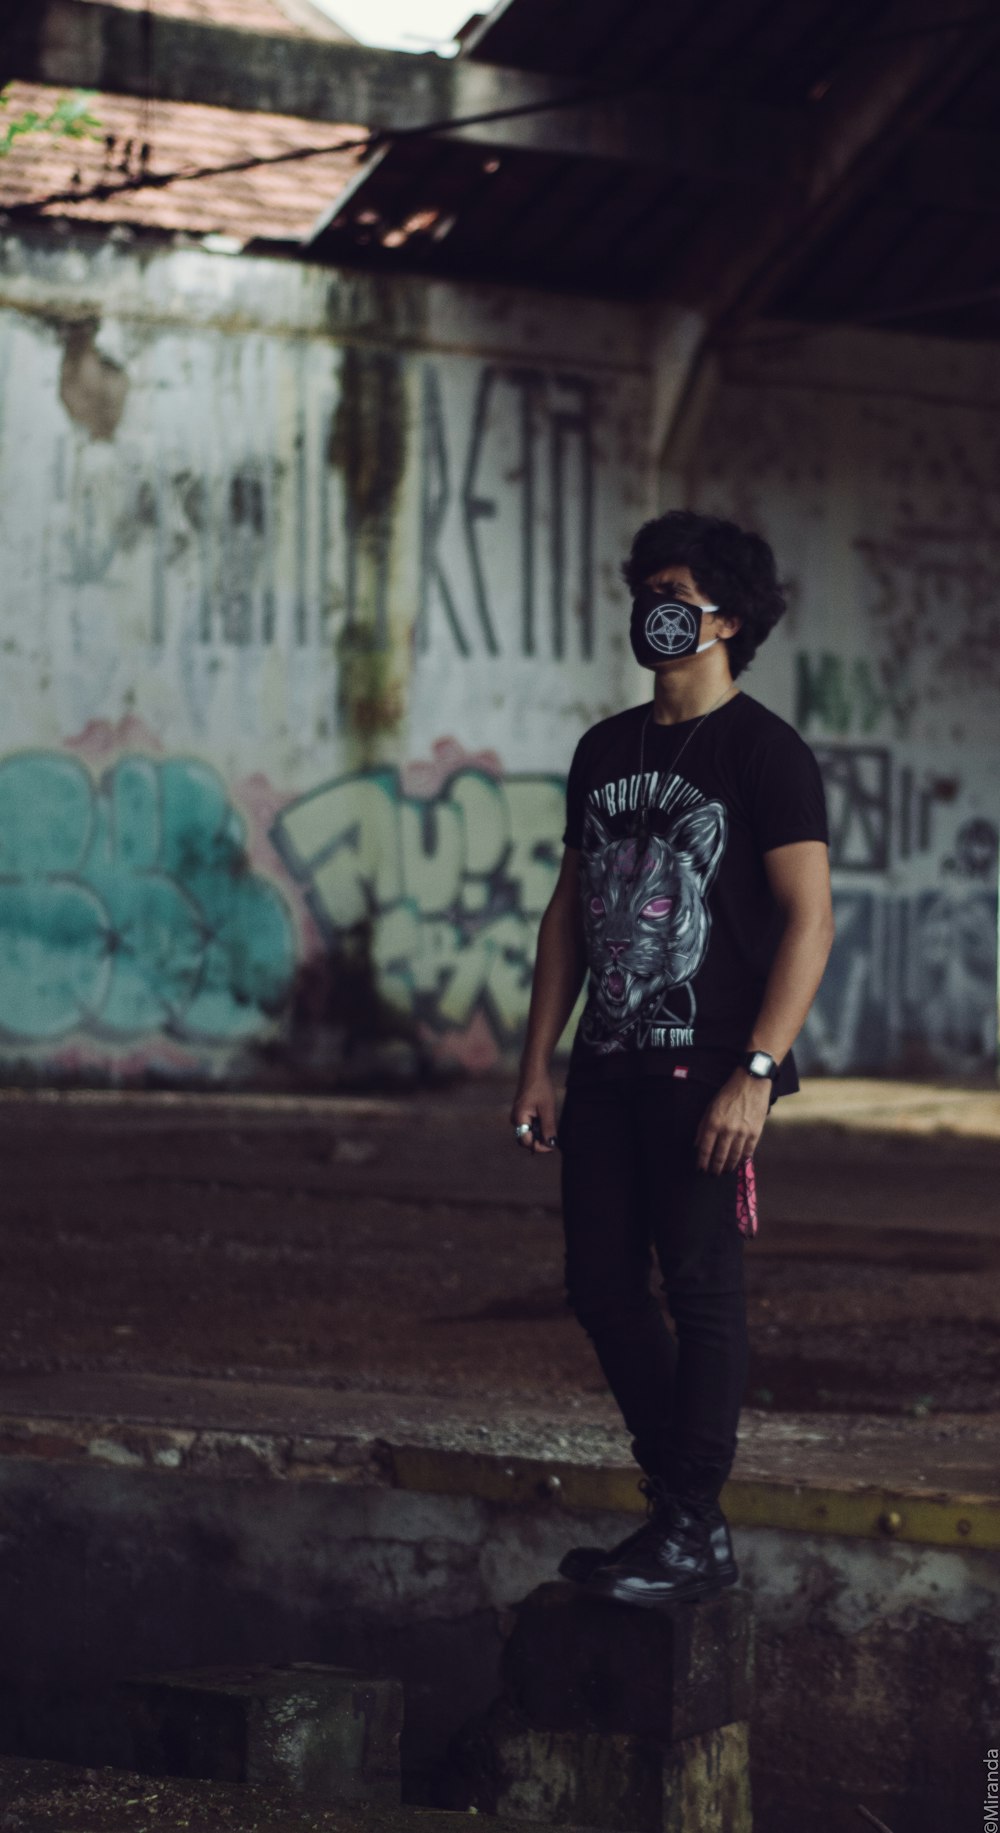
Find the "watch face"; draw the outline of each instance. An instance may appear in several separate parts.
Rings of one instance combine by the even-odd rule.
[[[773,1063],[769,1054],[762,1052],[754,1052],[751,1057],[749,1065],[750,1073],[758,1076],[767,1077],[771,1075]]]

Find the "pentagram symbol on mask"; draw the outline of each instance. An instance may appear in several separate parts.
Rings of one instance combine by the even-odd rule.
[[[674,602],[657,605],[648,615],[645,622],[645,635],[652,648],[665,655],[671,656],[686,652],[696,644],[699,618],[688,606]]]

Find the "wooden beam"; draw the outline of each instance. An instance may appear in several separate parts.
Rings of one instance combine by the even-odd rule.
[[[656,166],[668,172],[750,185],[774,184],[803,125],[798,112],[674,96],[667,111],[660,92],[598,93],[575,81],[430,54],[413,55],[299,36],[261,34],[87,0],[39,0],[16,19],[4,53],[8,75],[36,82],[204,104],[364,126],[395,133],[506,109],[510,118],[445,131],[477,145]]]
[[[672,274],[671,298],[708,312],[715,337],[736,335],[743,323],[768,311],[799,264],[863,195],[872,191],[904,151],[940,113],[957,90],[1000,46],[1000,9],[975,11],[966,25],[959,15],[952,26],[940,0],[899,0],[880,18],[871,42],[849,47],[841,68],[834,71],[827,91],[813,105],[814,146],[802,154],[766,206],[751,210],[732,196],[708,216],[700,241],[691,251],[681,275]]]

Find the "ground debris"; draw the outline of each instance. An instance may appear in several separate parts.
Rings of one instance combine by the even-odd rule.
[[[54,1762],[0,1756],[0,1833],[152,1833],[152,1829],[182,1833],[452,1833],[467,1820],[464,1814],[406,1805],[379,1808],[344,1805],[325,1806],[281,1788],[159,1778],[153,1781],[127,1771],[77,1767]],[[487,1833],[527,1833],[525,1824],[479,1815],[477,1822]]]

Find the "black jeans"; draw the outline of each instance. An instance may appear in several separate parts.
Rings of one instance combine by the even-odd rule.
[[[632,1439],[632,1453],[647,1474],[663,1476],[674,1490],[717,1498],[729,1474],[737,1449],[737,1424],[747,1376],[749,1353],[743,1259],[744,1238],[738,1227],[736,1203],[737,1173],[702,1172],[697,1166],[694,1139],[700,1118],[716,1091],[707,1084],[657,1075],[569,1086],[560,1119],[566,1292],[570,1306],[589,1337]],[[648,1282],[654,1248],[675,1333],[671,1332]]]

